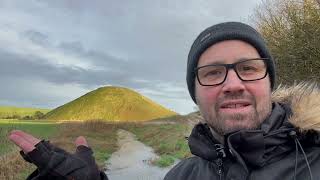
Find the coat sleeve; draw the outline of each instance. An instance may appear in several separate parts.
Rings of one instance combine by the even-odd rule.
[[[47,175],[43,175],[41,176],[38,169],[37,169],[29,175],[26,180],[67,180],[67,178],[65,177],[60,177],[62,176],[59,177],[48,174]],[[108,177],[107,176],[104,172],[100,171],[100,180],[108,180]]]
[[[166,175],[164,179],[165,180],[191,180],[192,174],[193,165],[192,164],[191,159],[186,159],[188,160],[183,160],[180,162],[169,171]]]
[[[199,157],[193,157],[183,160],[171,169],[166,175],[164,179],[165,180],[201,180],[218,180],[219,178],[218,174],[217,173],[217,169],[215,164],[209,161],[203,159]]]

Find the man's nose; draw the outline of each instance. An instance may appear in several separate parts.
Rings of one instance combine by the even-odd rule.
[[[238,76],[235,71],[236,70],[230,69],[227,75],[225,82],[222,84],[223,86],[222,90],[226,93],[231,92],[239,92],[244,90],[245,88],[244,83]]]

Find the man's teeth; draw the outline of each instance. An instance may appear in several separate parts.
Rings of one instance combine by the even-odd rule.
[[[225,107],[226,108],[236,108],[243,107],[246,105],[242,104],[230,104]]]

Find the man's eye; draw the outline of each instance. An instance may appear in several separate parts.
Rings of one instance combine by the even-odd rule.
[[[244,66],[240,69],[243,71],[257,71],[257,68],[253,66]]]
[[[222,74],[222,72],[220,71],[211,71],[207,73],[206,72],[206,76],[218,76]]]

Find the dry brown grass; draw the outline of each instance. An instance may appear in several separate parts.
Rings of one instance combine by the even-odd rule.
[[[26,179],[26,177],[23,177],[24,172],[30,172],[34,169],[35,169],[31,164],[24,161],[18,153],[18,150],[15,150],[17,151],[1,156],[0,159],[1,163],[0,164],[0,179],[3,180],[13,180]]]
[[[72,153],[75,151],[75,146],[74,141],[79,135],[84,136],[87,140],[89,145],[94,151],[94,155],[96,159],[97,163],[100,167],[100,168],[104,168],[105,162],[109,157],[117,148],[117,139],[116,132],[118,128],[116,124],[107,123],[102,121],[87,121],[83,122],[70,123],[72,122],[62,124],[60,129],[59,136],[52,137],[52,143]]]

